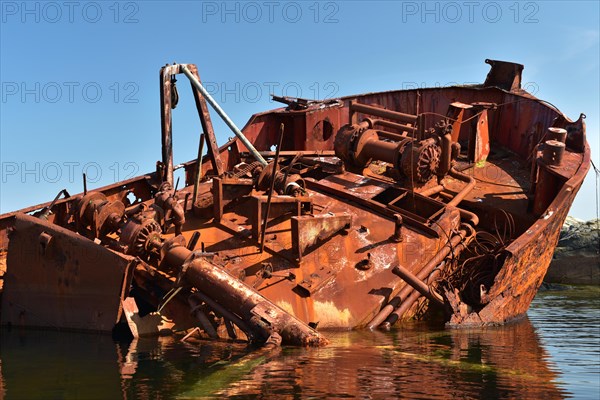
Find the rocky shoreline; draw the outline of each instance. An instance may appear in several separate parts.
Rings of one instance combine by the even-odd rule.
[[[566,220],[561,231],[559,242],[555,251],[552,262],[544,279],[544,282],[549,283],[593,285],[600,285],[600,220],[583,221],[569,216]]]

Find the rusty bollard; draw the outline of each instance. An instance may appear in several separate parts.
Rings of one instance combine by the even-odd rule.
[[[546,164],[552,166],[560,166],[562,162],[563,155],[565,150],[565,144],[557,140],[549,140],[545,142],[545,146],[543,152],[543,159]]]
[[[394,233],[391,237],[391,240],[397,243],[402,242],[403,240],[402,230],[403,222],[402,216],[398,214],[395,214],[394,219],[395,217],[395,224]]]

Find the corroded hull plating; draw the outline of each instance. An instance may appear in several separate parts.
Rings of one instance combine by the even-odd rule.
[[[390,327],[399,320],[442,316],[453,326],[501,324],[524,314],[542,282],[568,210],[588,170],[591,158],[583,118],[571,122],[556,109],[520,89],[522,65],[486,60],[492,67],[484,85],[380,92],[325,101],[279,98],[287,107],[253,115],[237,138],[218,148],[202,86],[194,65],[168,65],[161,70],[162,158],[156,172],[77,195],[0,216],[0,248],[8,250],[9,267],[4,277],[3,324],[99,330],[125,319],[139,335],[196,327],[206,337],[244,337],[258,342],[318,345],[327,342],[314,328]],[[198,159],[185,163],[185,187],[174,190],[171,118],[174,84],[170,77],[181,72],[190,78],[203,130]],[[108,258],[119,270],[95,273]],[[138,311],[136,301],[152,311],[153,323]],[[109,288],[94,292],[88,285],[92,278]],[[33,255],[21,262],[19,254],[30,249]],[[101,253],[104,261],[90,259],[90,253]],[[70,247],[92,249],[80,255]],[[138,201],[129,204],[127,196],[133,193]],[[113,305],[101,310],[97,303]]]

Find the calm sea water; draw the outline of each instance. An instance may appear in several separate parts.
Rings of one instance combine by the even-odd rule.
[[[249,350],[241,343],[182,342],[173,338],[144,339],[127,343],[115,343],[109,336],[38,331],[3,330],[0,334],[0,399],[87,399],[248,398],[483,398],[549,399],[560,398],[600,399],[600,288],[580,287],[567,290],[539,292],[527,318],[504,327],[472,330],[446,330],[416,323],[387,332],[357,332],[329,333],[332,345],[318,349],[285,348],[270,352]]]

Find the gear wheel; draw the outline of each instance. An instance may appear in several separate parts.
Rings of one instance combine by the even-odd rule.
[[[407,177],[412,178],[413,182],[423,183],[429,180],[436,172],[439,166],[441,152],[441,148],[434,143],[429,142],[422,145],[418,145],[408,144],[403,151],[401,161],[401,167],[402,171]]]
[[[159,224],[153,219],[145,219],[142,223],[135,238],[133,242],[132,249],[132,253],[139,255],[143,255],[149,253],[151,250],[150,243],[161,240],[161,236],[162,230]]]
[[[162,241],[161,236],[162,230],[157,221],[152,218],[131,218],[123,229],[120,238],[120,244],[127,249],[126,253],[129,255],[142,256],[148,255],[152,250],[152,244],[161,243]]]

